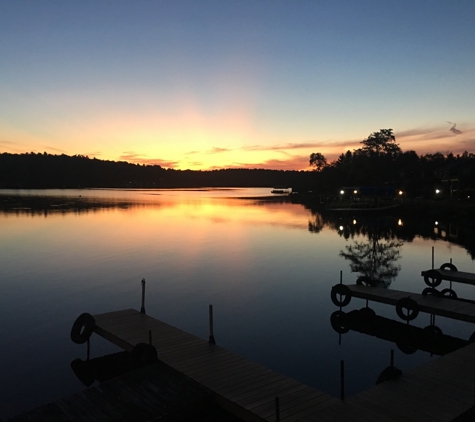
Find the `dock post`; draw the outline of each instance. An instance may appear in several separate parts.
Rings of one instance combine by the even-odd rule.
[[[341,399],[343,402],[345,397],[344,390],[344,360],[341,360],[340,363],[340,376],[341,374],[340,385],[341,395]]]
[[[275,402],[276,422],[280,422],[280,405],[279,398],[277,395],[275,398]]]
[[[147,313],[145,311],[145,282],[146,284],[144,277],[141,282],[142,286],[142,298],[141,313],[143,314]]]
[[[432,247],[432,269],[434,269],[434,247]]]
[[[213,331],[213,307],[210,303],[209,308],[209,343],[212,344],[216,344]]]

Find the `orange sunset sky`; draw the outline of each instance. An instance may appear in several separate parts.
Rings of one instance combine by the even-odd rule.
[[[102,159],[151,164],[177,169],[256,168],[306,170],[310,153],[321,152],[331,161],[347,150],[358,148],[361,141],[374,131],[391,127],[401,148],[422,153],[475,151],[475,49],[475,27],[472,21],[475,11],[474,1],[348,1],[172,1],[36,2],[17,0],[0,5],[0,98],[0,153],[48,152],[52,154],[85,155]]]

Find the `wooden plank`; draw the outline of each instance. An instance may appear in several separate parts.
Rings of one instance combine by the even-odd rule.
[[[321,408],[328,406],[337,400],[325,394],[322,394],[312,388],[308,387],[304,390],[299,390],[289,394],[284,393],[279,395],[279,403],[281,420],[285,420],[285,418],[299,413],[304,409],[312,408],[312,410],[308,413],[316,413],[319,409],[317,405]],[[266,419],[271,420],[275,419],[276,412],[275,399],[266,402],[257,407],[253,407],[251,410]]]
[[[398,382],[384,383],[359,394],[342,404],[335,398],[277,373],[217,346],[210,345],[205,341],[136,311],[126,310],[125,312],[111,313],[99,316],[96,321],[105,325],[97,328],[98,332],[110,330],[106,334],[117,342],[127,343],[129,348],[144,338],[148,341],[148,329],[152,329],[152,341],[161,360],[218,395],[231,407],[248,411],[243,413],[250,421],[253,417],[269,419],[275,418],[275,395],[280,397],[281,420],[288,422],[300,420],[342,420],[350,416],[351,420],[386,421],[399,420],[416,421],[425,420],[444,421],[466,408],[465,399],[457,397],[461,394],[456,380],[446,378],[467,368],[464,362],[470,355],[469,351],[411,375],[403,375]],[[394,305],[402,298],[410,296],[418,302],[421,310],[436,314],[449,315],[457,314],[461,318],[475,319],[475,312],[465,303],[413,293],[362,286],[350,285],[353,296]],[[109,391],[120,398],[120,394],[138,394],[141,407],[153,413],[159,410],[154,408],[154,393],[145,387],[130,392],[131,382],[123,380],[122,384],[110,384],[108,388],[117,390]],[[432,407],[442,399],[439,392],[445,384],[446,397],[452,399],[437,410]]]
[[[432,314],[468,322],[475,322],[475,306],[463,301],[458,301],[452,298],[438,297],[431,295],[425,295],[414,293],[393,290],[376,287],[362,286],[356,285],[347,285],[354,297],[392,305],[397,305],[398,300],[405,297],[410,297],[419,304],[420,311]]]
[[[465,284],[475,285],[475,274],[466,272],[458,271],[444,270],[440,269],[433,269],[441,275],[442,280],[449,281],[457,282]],[[421,277],[427,275],[429,271],[434,271],[432,270],[426,270],[421,272]]]
[[[242,391],[251,390],[256,385],[262,381],[268,382],[273,376],[276,379],[282,375],[266,369],[260,371],[257,373],[251,372],[247,372],[239,376],[233,377],[233,379],[223,379],[214,383],[214,387],[215,391],[219,391],[223,395],[234,393],[236,391]]]

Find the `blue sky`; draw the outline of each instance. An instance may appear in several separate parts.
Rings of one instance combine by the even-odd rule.
[[[0,118],[0,152],[41,152],[90,155],[103,159],[160,164],[166,167],[199,169],[235,167],[306,169],[310,152],[321,152],[331,160],[348,149],[353,149],[372,132],[385,128],[393,128],[402,150],[413,149],[418,153],[475,151],[475,85],[473,81],[475,66],[475,4],[474,0],[284,1],[40,1],[13,0],[0,2]],[[454,124],[461,133],[450,131]]]

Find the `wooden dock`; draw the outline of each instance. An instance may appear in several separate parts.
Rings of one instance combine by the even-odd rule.
[[[136,343],[148,341],[148,330],[152,330],[152,341],[157,350],[159,359],[215,393],[216,403],[245,421],[276,421],[275,396],[280,398],[280,421],[378,421],[434,421],[443,422],[452,420],[474,405],[475,343],[410,372],[398,379],[378,385],[343,402],[319,391],[252,362],[169,325],[133,310],[125,310],[95,316],[97,325],[95,332],[106,338],[131,350]]]
[[[89,388],[9,419],[5,422],[69,422],[73,421],[92,422],[142,422],[153,421],[174,422],[183,421],[206,422],[214,421],[231,422],[240,422],[236,417],[213,404],[211,392],[198,384],[193,382],[164,364],[159,362],[122,375]]]
[[[150,336],[159,358],[158,363],[124,375],[14,418],[11,422],[36,421],[120,421],[124,420],[145,421],[234,421],[329,422],[366,422],[425,421],[446,422],[453,421],[473,408],[475,395],[475,344],[471,344],[397,378],[383,383],[342,401],[271,370],[133,309],[96,315],[96,333],[127,351],[133,351],[136,344],[149,342]],[[181,382],[187,380],[187,400],[180,394],[172,394],[173,410],[184,408],[188,413],[176,415],[162,396],[171,394],[160,387],[167,383],[167,370],[170,376],[180,372]],[[205,418],[197,418],[194,413],[204,406]],[[279,397],[279,411],[276,413],[276,396]]]
[[[413,422],[431,421],[436,422],[453,421],[473,407],[474,403],[475,365],[475,343],[439,358],[425,365],[410,371],[398,378],[381,383],[346,400],[321,411],[318,418],[310,420],[331,421],[390,422],[396,421]],[[465,420],[474,420],[472,411],[470,419]]]
[[[440,275],[440,279],[452,282],[456,282],[464,284],[475,285],[475,274],[471,273],[458,271],[441,269],[426,270],[421,272],[422,277],[429,276],[435,272]]]
[[[366,286],[354,284],[347,286],[351,292],[351,297],[365,299],[371,301],[388,304],[396,306],[400,299],[409,297],[417,302],[420,311],[435,315],[446,317],[457,320],[475,323],[475,308],[474,304],[466,301],[444,297],[439,297],[432,295],[426,295],[376,287]]]
[[[275,420],[276,411],[275,398],[279,397],[281,420],[294,420],[316,414],[322,409],[338,402],[336,398],[280,374],[183,331],[132,309],[95,315],[96,325],[95,332],[125,350],[132,351],[136,343],[149,343],[149,330],[152,334],[152,344],[156,349],[160,360],[198,383],[214,393],[216,403],[226,410],[246,421]]]

